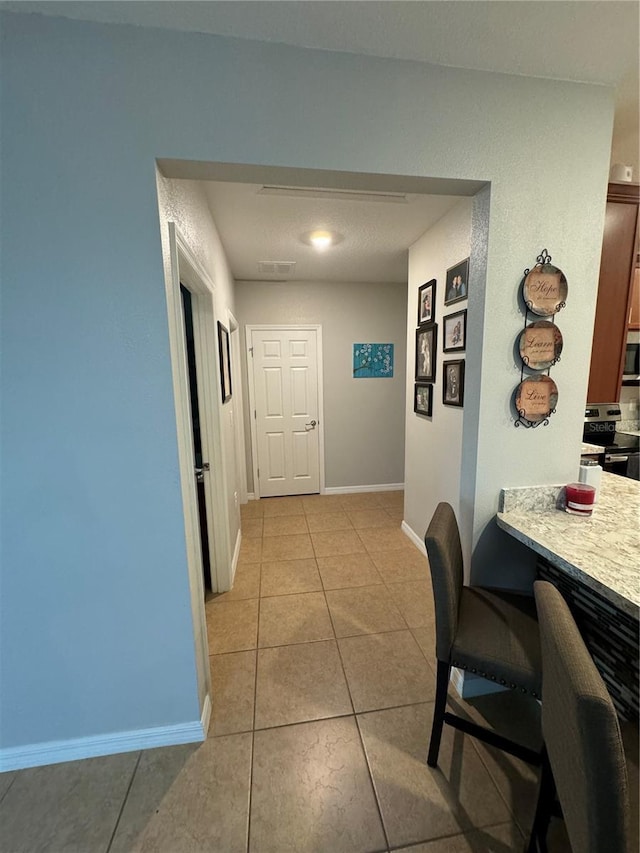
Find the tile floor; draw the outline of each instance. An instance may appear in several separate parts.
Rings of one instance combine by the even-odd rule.
[[[207,742],[87,760],[0,775],[0,849],[6,853],[34,853],[40,851],[86,853],[201,853],[370,853],[393,850],[439,853],[522,850],[535,798],[535,775],[528,767],[445,727],[439,769],[431,770],[425,763],[434,694],[434,629],[432,597],[426,559],[401,532],[402,492],[261,500],[242,508],[243,541],[234,589],[206,601],[214,711]],[[468,703],[455,699],[461,712],[504,725],[509,722],[525,740],[537,731],[537,714],[516,695],[503,694]]]

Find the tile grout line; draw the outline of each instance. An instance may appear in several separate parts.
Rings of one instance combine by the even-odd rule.
[[[246,851],[249,853],[251,838],[251,816],[253,800],[254,767],[255,755],[255,728],[257,701],[257,688],[260,645],[259,647],[260,627],[261,595],[262,587],[262,563],[260,563],[260,579],[258,591],[258,608],[256,630],[256,662],[254,680],[254,690],[253,713],[251,736],[251,761],[249,783],[249,792],[246,841]]]
[[[334,621],[326,596],[326,591],[323,591],[325,602],[334,635],[334,640],[338,654],[341,668],[344,680],[347,687],[347,690],[353,714],[355,715],[355,708],[352,695],[343,660],[340,648],[336,634]]]
[[[511,818],[511,822],[515,825],[520,833],[524,836],[526,835],[526,828],[521,826],[514,809],[503,794],[494,776],[488,763],[483,756],[481,746],[473,736],[469,736],[472,746],[476,753],[484,769],[494,786],[501,801],[504,803]]]
[[[358,711],[348,711],[344,713],[319,717],[310,719],[303,719],[271,726],[265,726],[252,729],[247,729],[230,732],[220,735],[212,735],[209,739],[214,739],[242,734],[250,734],[262,732],[266,732],[299,726],[307,725],[311,723],[322,722],[353,717],[359,717],[377,713],[407,708],[424,705],[433,705],[434,700],[423,700],[425,701],[415,702],[369,709]]]
[[[16,781],[17,775],[20,771],[15,771],[15,775],[14,776],[11,780],[8,786],[0,798],[0,806]]]
[[[370,784],[380,821],[387,850],[389,850],[390,844],[374,780],[372,771],[360,728],[358,721],[351,689],[345,668],[342,654],[337,636],[335,640],[344,680],[346,685],[353,713],[354,722],[367,769]],[[325,590],[325,601],[335,636],[335,627],[327,599]]]
[[[137,759],[126,791],[110,838],[107,846],[104,853],[109,853],[113,843],[130,792],[142,757],[143,751],[140,751]]]
[[[511,826],[514,822],[505,821],[501,821],[497,823],[493,823],[480,827],[473,825],[466,829],[463,829],[459,832],[445,834],[417,842],[412,842],[408,845],[394,846],[389,846],[389,853],[395,853],[395,851],[413,850],[425,844],[430,844],[449,839],[464,838],[473,833],[483,833],[488,830],[496,829],[505,826]],[[516,823],[516,828],[520,831]]]
[[[391,846],[386,826],[384,819],[377,789],[375,782],[370,760],[364,741],[357,714],[355,714],[355,722],[362,751],[364,756],[367,769],[372,790],[374,795],[374,799],[382,828],[387,850],[390,850]]]

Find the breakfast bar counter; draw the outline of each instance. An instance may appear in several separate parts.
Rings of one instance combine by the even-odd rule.
[[[497,516],[498,526],[542,556],[551,563],[599,593],[617,607],[637,619],[640,606],[640,482],[604,472],[593,513],[589,518],[572,515],[564,511],[563,487],[557,486],[503,489],[500,498],[500,510]]]
[[[560,589],[574,615],[588,647],[620,713],[629,720],[638,715],[638,623],[640,602],[640,484],[635,480],[604,472],[591,517],[576,516],[565,512],[564,486],[508,488],[501,491],[497,525],[539,555],[537,570],[538,577],[551,581]]]

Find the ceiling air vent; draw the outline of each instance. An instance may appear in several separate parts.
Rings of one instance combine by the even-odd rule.
[[[407,204],[409,200],[407,194],[395,192],[322,188],[264,185],[257,192],[258,194],[291,197],[296,198],[325,199],[351,201]]]
[[[260,261],[258,264],[258,269],[261,274],[268,275],[290,275],[294,272],[296,265],[296,261]]]

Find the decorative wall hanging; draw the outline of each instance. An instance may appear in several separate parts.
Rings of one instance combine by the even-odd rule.
[[[447,270],[446,276],[445,295],[444,304],[449,305],[467,298],[468,294],[469,264],[469,258],[467,258]]]
[[[428,282],[420,286],[418,290],[418,326],[431,322],[435,320],[435,307],[436,285],[436,279],[433,279]]]
[[[375,343],[355,343],[353,347],[353,378],[392,378],[394,366],[394,344],[390,343],[381,344]]]
[[[415,371],[415,381],[431,382],[435,381],[436,357],[437,323],[432,323],[421,327],[416,330]]]
[[[421,415],[432,416],[433,396],[433,385],[425,383],[415,383],[414,390],[414,412]]]
[[[568,292],[568,286],[566,278],[562,270],[551,264],[551,257],[544,248],[542,254],[538,256],[536,265],[530,270],[525,270],[523,282],[523,297],[528,310],[539,316],[548,316],[555,315],[565,306]]]
[[[541,424],[548,425],[550,416],[556,411],[559,390],[549,375],[549,369],[560,360],[563,347],[562,333],[554,321],[555,314],[565,307],[568,293],[567,279],[561,269],[551,264],[551,257],[544,248],[542,252],[536,259],[536,264],[531,270],[525,269],[521,284],[525,310],[525,324],[517,342],[517,347],[521,361],[521,373],[520,382],[514,393],[516,413],[515,426],[534,428]],[[530,313],[551,319],[530,321]],[[547,370],[546,376],[537,371]]]
[[[516,390],[516,406],[521,418],[526,420],[533,425],[548,420],[549,415],[556,410],[558,395],[557,386],[550,376],[543,374],[524,378]]]
[[[464,351],[466,347],[466,331],[467,309],[447,315],[443,319],[444,330],[443,335],[443,352],[449,352]]]
[[[534,370],[544,370],[555,364],[560,358],[563,345],[562,333],[554,323],[546,320],[538,320],[526,326],[519,338],[519,350],[523,363],[528,367]]]
[[[226,327],[218,320],[218,342],[220,363],[222,404],[226,402],[232,397],[229,333]]]
[[[462,407],[464,395],[464,374],[465,360],[456,360],[443,362],[443,405]]]

